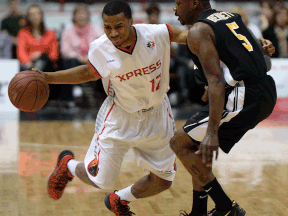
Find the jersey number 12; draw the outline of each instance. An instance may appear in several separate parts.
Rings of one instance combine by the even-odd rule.
[[[248,40],[244,35],[238,34],[235,32],[235,29],[238,29],[239,27],[236,22],[234,22],[226,24],[228,27],[232,32],[239,40],[243,40],[245,42],[243,43],[242,43],[245,48],[250,52],[253,51],[253,48],[251,44]]]

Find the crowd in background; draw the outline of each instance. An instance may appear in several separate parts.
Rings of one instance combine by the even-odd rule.
[[[83,4],[77,4],[72,13],[71,20],[73,24],[72,27],[65,30],[58,36],[53,29],[47,29],[44,21],[44,15],[42,9],[37,5],[33,5],[28,8],[25,15],[19,11],[19,0],[9,0],[9,14],[1,21],[0,44],[0,59],[19,59],[21,67],[21,71],[36,68],[42,71],[53,71],[75,67],[87,63],[87,58],[89,47],[89,43],[101,36],[104,32],[102,27],[94,25],[91,21],[89,9]],[[261,9],[258,15],[258,24],[250,21],[250,15],[246,13],[245,8],[235,7],[232,12],[241,14],[243,21],[250,29],[256,37],[263,37],[272,41],[276,49],[276,53],[272,56],[275,58],[288,58],[288,9],[283,5],[283,1],[261,1],[260,5]],[[172,106],[181,106],[189,104],[203,104],[200,99],[204,90],[196,88],[193,73],[194,64],[190,58],[188,51],[185,45],[180,45],[172,44],[171,49],[170,78],[171,76],[169,96]],[[106,96],[101,81],[97,81],[76,85],[50,85],[50,101],[56,101],[57,106],[92,108],[99,106]],[[143,20],[144,23],[157,24],[161,24],[161,7],[154,3],[152,3],[143,8],[147,15],[147,20]]]

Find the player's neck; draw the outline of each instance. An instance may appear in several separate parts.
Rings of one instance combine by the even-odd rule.
[[[208,11],[212,10],[212,9],[210,4],[209,4],[204,7],[202,9],[199,13],[199,16],[205,12]]]
[[[136,31],[134,27],[132,27],[130,31],[129,36],[126,41],[123,42],[120,47],[126,48],[132,46],[134,42],[136,39]]]
[[[197,20],[201,15],[202,14],[207,11],[208,11],[212,10],[211,6],[207,7],[200,8],[196,11],[195,12],[195,17],[194,15],[193,20],[189,21],[188,25],[194,25]]]

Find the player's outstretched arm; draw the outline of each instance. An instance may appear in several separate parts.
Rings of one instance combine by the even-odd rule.
[[[186,44],[187,40],[187,37],[189,30],[182,30],[174,26],[170,25],[173,36],[172,42],[175,42],[181,44]]]
[[[199,148],[198,154],[202,153],[202,157],[203,161],[207,166],[211,166],[213,157],[213,151],[216,151],[216,159],[218,155],[219,140],[218,137],[218,132],[221,119],[223,111],[225,98],[225,81],[224,76],[220,67],[220,62],[217,50],[216,49],[216,39],[213,31],[209,25],[202,23],[196,23],[190,30],[188,36],[187,41],[189,48],[198,58],[202,66],[203,70],[208,82],[209,88],[208,95],[209,93],[209,119],[207,131],[205,136]]]
[[[48,83],[51,84],[77,84],[86,82],[90,81],[94,81],[99,79],[90,68],[88,65],[88,64],[84,65],[83,65],[69,69],[55,72],[43,72]]]

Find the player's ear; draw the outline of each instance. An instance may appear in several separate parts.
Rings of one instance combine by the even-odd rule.
[[[197,8],[200,3],[200,0],[191,0],[190,3],[192,5],[189,5],[193,8]]]
[[[132,26],[134,21],[132,17],[129,21],[130,23],[129,22],[130,26]]]

